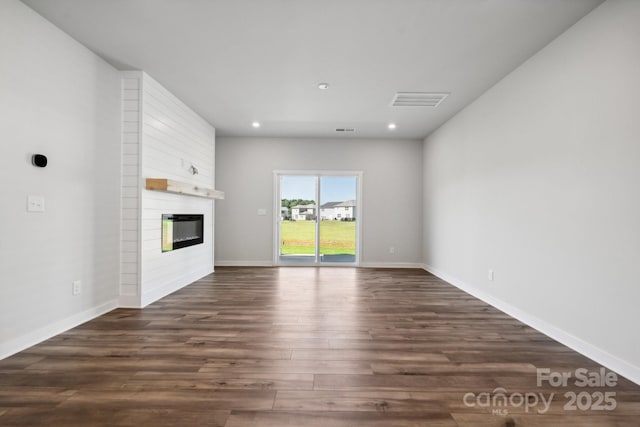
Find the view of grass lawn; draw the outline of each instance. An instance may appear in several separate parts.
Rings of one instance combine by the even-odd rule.
[[[344,254],[355,255],[355,251],[356,221],[347,222],[341,221],[321,221],[320,228],[320,254],[332,255],[337,254]],[[315,240],[315,221],[281,221],[281,255],[305,254],[303,255],[314,254]]]

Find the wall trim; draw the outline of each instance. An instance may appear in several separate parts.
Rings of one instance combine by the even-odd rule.
[[[140,297],[136,295],[120,295],[118,301],[118,308],[134,308],[138,309],[142,308],[140,302]]]
[[[399,262],[361,262],[359,267],[366,268],[390,268],[411,269],[424,269],[424,265],[421,263]]]
[[[273,261],[239,260],[215,260],[215,267],[274,267]]]
[[[71,316],[53,323],[21,336],[6,342],[0,343],[0,360],[8,357],[60,334],[118,308],[118,300],[114,299]]]
[[[640,367],[634,365],[555,326],[537,317],[487,293],[457,278],[424,263],[423,268],[430,273],[516,319],[583,355],[612,370],[640,386]]]
[[[424,269],[424,264],[418,263],[409,263],[397,262],[393,263],[383,262],[362,262],[358,265],[349,264],[344,267],[378,268],[395,268],[418,269]],[[215,267],[275,267],[272,261],[229,260],[215,260]],[[305,264],[295,265],[288,264],[281,267],[301,266],[314,267],[324,266],[314,264],[304,265]],[[333,267],[339,267],[342,265],[336,264],[325,265],[326,266]]]

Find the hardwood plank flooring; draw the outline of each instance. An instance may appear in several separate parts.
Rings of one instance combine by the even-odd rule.
[[[615,387],[578,387],[570,380],[567,386],[537,385],[537,368],[548,368],[553,372],[573,372],[580,367],[596,373],[600,367],[593,362],[422,270],[293,267],[289,268],[230,268],[225,268],[141,310],[118,309],[0,362],[0,426],[137,426],[298,427],[370,426],[375,427],[439,426],[443,427],[584,426],[640,426],[640,387],[621,377]],[[591,406],[601,393],[615,393],[615,410],[596,410]],[[566,393],[582,393],[582,409],[568,407]],[[538,400],[549,399],[547,408]]]

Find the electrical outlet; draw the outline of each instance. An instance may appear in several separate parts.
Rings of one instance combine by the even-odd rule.
[[[389,253],[391,254],[395,254],[395,247],[391,246],[393,247],[389,247]]]
[[[72,294],[74,295],[78,295],[80,294],[82,289],[82,285],[80,280],[79,280],[72,282]]]
[[[489,281],[493,281],[494,279],[494,273],[493,269],[489,269],[488,272],[487,276]]]
[[[44,212],[45,210],[45,200],[44,196],[42,196],[30,195],[29,197],[28,195],[27,210],[29,212]]]

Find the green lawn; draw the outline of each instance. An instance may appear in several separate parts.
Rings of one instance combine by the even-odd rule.
[[[355,255],[355,238],[356,222],[330,221],[321,221],[320,228],[320,253],[329,255],[338,254],[346,254]],[[315,241],[315,223],[312,221],[281,221],[281,255],[304,254],[313,254]]]

